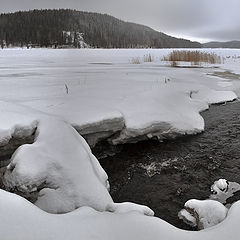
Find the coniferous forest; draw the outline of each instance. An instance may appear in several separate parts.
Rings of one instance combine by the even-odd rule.
[[[53,47],[57,48],[62,47],[84,47],[88,46],[100,48],[196,48],[201,47],[201,44],[197,42],[192,42],[188,40],[175,38],[142,25],[126,22],[105,14],[85,12],[67,9],[62,10],[36,10],[4,14],[0,14],[0,41],[2,47],[17,46]]]

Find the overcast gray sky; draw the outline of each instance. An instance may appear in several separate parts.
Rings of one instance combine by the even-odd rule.
[[[0,0],[0,12],[13,12],[19,10],[54,8],[68,8],[109,14],[123,20],[134,22],[146,25],[163,32],[174,36],[187,38],[193,40],[204,42],[211,40],[217,40],[221,41],[232,40],[240,40],[240,0],[142,0],[122,0],[118,1],[112,0]]]

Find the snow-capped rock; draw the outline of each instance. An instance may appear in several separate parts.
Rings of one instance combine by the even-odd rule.
[[[216,181],[215,181],[213,185],[211,187],[211,194],[209,198],[209,199],[216,200],[224,204],[226,203],[226,200],[234,195],[234,193],[240,190],[240,184],[235,182],[231,182],[225,179],[220,179]]]
[[[196,219],[196,223],[198,227],[198,229],[203,229],[211,227],[221,222],[226,218],[228,211],[228,210],[224,205],[217,201],[211,200],[200,200],[192,199],[188,201],[187,201],[184,206],[185,210],[187,211]],[[194,223],[194,221],[191,222]]]
[[[229,183],[226,179],[219,179],[219,180],[214,182],[214,183],[211,187],[211,191],[213,194],[217,194],[221,191],[222,192],[226,192],[228,191]]]

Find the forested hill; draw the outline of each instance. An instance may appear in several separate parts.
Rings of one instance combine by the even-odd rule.
[[[210,42],[203,44],[203,47],[206,48],[232,48],[239,49],[240,47],[240,41],[229,41],[227,42]]]
[[[23,46],[28,45],[44,47],[67,47],[83,47],[88,46],[106,48],[141,48],[145,47],[160,48],[192,48],[201,47],[201,43],[193,42],[187,40],[175,38],[154,30],[148,27],[141,25],[122,21],[106,14],[92,13],[66,9],[64,10],[34,10],[30,11],[5,14],[0,14],[0,41],[2,47],[13,45],[16,46]]]

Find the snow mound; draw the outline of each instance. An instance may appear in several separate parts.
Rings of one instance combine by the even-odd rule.
[[[116,213],[126,213],[131,211],[135,211],[148,216],[154,216],[154,211],[150,209],[150,208],[146,206],[133,203],[129,202],[125,202],[123,203],[111,203],[107,205],[106,211],[108,211]]]
[[[184,206],[185,210],[189,212],[195,219],[198,227],[198,229],[203,229],[211,227],[223,221],[227,215],[228,210],[224,205],[217,201],[211,200],[200,200],[192,199],[188,201],[187,201]],[[189,217],[188,220],[190,220]]]
[[[127,239],[150,240],[162,239],[173,240],[210,240],[214,239],[223,240],[236,240],[240,233],[239,226],[240,206],[240,202],[235,203],[230,209],[227,217],[224,221],[213,228],[197,232],[186,231],[178,229],[164,221],[158,218],[146,216],[134,211],[126,213],[120,213],[98,212],[88,207],[82,207],[70,213],[64,214],[50,214],[43,211],[32,204],[23,198],[14,194],[0,190],[0,223],[1,239],[8,240],[16,239],[33,240],[40,240],[44,239],[51,240],[77,240],[81,239],[92,240],[96,239],[101,240],[118,240]]]
[[[39,192],[35,205],[48,212],[55,213],[62,213],[71,211],[82,206],[90,206],[100,211],[104,211],[106,207],[112,200],[108,192],[109,185],[107,175],[93,154],[85,141],[72,126],[60,120],[50,118],[40,119],[37,128],[36,138],[34,143],[20,146],[14,154],[4,176],[4,184],[9,189],[16,189],[25,195],[28,195],[32,193]]]

